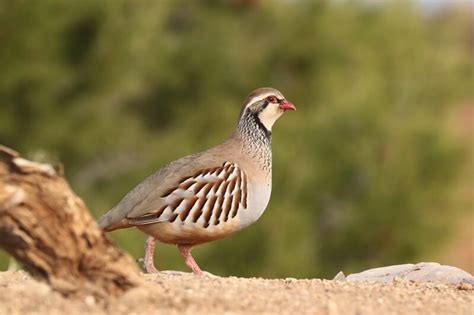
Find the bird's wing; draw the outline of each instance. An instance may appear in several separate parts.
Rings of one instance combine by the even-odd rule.
[[[197,222],[201,218],[204,226],[209,225],[212,217],[216,225],[219,221],[225,221],[235,216],[240,208],[247,208],[248,191],[247,177],[243,170],[235,163],[227,161],[220,165],[209,168],[200,168],[195,172],[182,175],[177,181],[175,185],[171,185],[167,190],[161,192],[160,196],[148,197],[137,204],[127,216],[128,221],[130,225],[142,225],[166,221],[173,222],[178,219],[182,222]]]
[[[179,159],[169,164],[150,176],[132,190],[113,208],[101,217],[97,222],[102,229],[111,230],[117,228],[130,226],[131,222],[135,225],[164,221],[173,219],[176,212],[186,214],[185,205],[189,206],[191,201],[194,201],[193,208],[189,210],[188,214],[195,211],[199,205],[208,207],[208,203],[214,202],[218,205],[222,202],[221,207],[225,200],[219,199],[217,193],[223,192],[223,198],[238,192],[227,191],[232,187],[238,182],[241,189],[239,198],[240,202],[246,206],[247,200],[247,177],[241,168],[236,164],[232,162],[228,155],[223,153],[230,150],[216,147],[207,151]],[[213,190],[208,187],[218,187],[218,191]],[[203,195],[205,190],[207,194]]]

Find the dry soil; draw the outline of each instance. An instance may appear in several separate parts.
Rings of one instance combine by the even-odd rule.
[[[106,305],[100,305],[91,297],[80,300],[67,299],[50,289],[48,285],[34,280],[24,272],[0,272],[0,315],[19,314],[82,314],[86,313],[103,314],[235,314],[339,314],[461,314],[474,315],[474,290],[471,284],[449,285],[429,283],[419,284],[398,279],[390,283],[350,283],[342,281],[311,279],[280,279],[201,277],[197,277],[190,274],[176,275],[165,274],[151,275],[143,275],[146,279],[146,285],[130,291],[119,299],[110,302]]]

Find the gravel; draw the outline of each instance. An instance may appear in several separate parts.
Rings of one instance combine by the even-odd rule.
[[[73,300],[65,298],[50,289],[48,285],[33,279],[24,272],[0,272],[0,315],[42,313],[53,314],[82,314],[86,313],[103,314],[199,314],[220,313],[313,314],[465,314],[473,315],[474,310],[474,292],[473,285],[469,283],[452,284],[434,283],[417,283],[396,277],[390,282],[382,283],[354,282],[312,279],[274,279],[223,277],[199,277],[189,274],[171,274],[143,275],[146,280],[145,285],[129,291],[119,299],[110,301],[105,305],[97,303],[93,297],[88,297],[83,300]]]

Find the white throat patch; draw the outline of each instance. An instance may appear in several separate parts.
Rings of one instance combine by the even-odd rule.
[[[277,104],[268,104],[268,106],[259,114],[259,118],[262,124],[270,131],[272,130],[272,127],[275,122],[283,113],[283,112],[279,107]]]

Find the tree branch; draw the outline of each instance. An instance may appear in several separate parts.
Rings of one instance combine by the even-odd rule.
[[[61,173],[50,165],[32,162],[22,158],[17,152],[0,145],[0,246],[24,264],[25,269],[33,275],[48,281],[53,288],[65,295],[81,296],[92,295],[99,299],[111,296],[118,296],[141,283],[142,279],[133,259],[115,247],[98,227],[81,199],[74,194]]]

